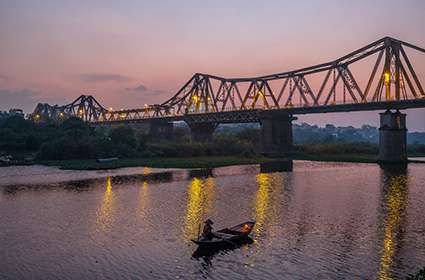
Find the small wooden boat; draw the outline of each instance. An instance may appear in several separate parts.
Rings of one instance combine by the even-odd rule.
[[[120,158],[116,157],[111,157],[109,158],[100,158],[96,159],[96,162],[98,163],[109,162],[116,161]]]
[[[230,228],[226,228],[213,232],[214,236],[212,239],[207,239],[200,237],[197,239],[192,239],[193,242],[201,247],[214,248],[220,248],[218,247],[233,245],[233,246],[238,245],[244,242],[249,239],[249,235],[251,232],[255,224],[255,221],[248,221],[235,226]]]

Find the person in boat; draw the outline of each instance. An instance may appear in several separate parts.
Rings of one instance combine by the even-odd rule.
[[[212,220],[208,219],[207,219],[204,224],[202,235],[203,239],[210,240],[215,237],[215,236],[212,231],[213,229],[212,225],[214,224]]]

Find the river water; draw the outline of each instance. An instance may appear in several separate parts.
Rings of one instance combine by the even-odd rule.
[[[100,178],[90,175],[84,180],[76,180],[79,171],[68,171],[65,179],[73,181],[63,182],[48,179],[49,183],[40,183],[40,175],[35,182],[21,182],[11,175],[9,184],[3,175],[0,188],[0,279],[344,279],[398,279],[417,271],[425,265],[425,164],[410,164],[406,171],[385,170],[373,164],[321,163],[295,161],[293,172],[260,173],[259,166],[236,166],[203,171],[135,169],[125,174],[102,172]],[[254,242],[235,249],[196,258],[191,256],[197,247],[189,240],[197,236],[199,224],[208,217],[213,219],[215,228],[231,226],[253,218],[257,222],[252,235]]]

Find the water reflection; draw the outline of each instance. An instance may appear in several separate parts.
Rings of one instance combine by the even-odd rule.
[[[17,193],[29,190],[34,191],[43,191],[50,189],[62,188],[68,191],[75,192],[81,192],[91,190],[104,182],[105,178],[90,178],[92,179],[74,180],[65,182],[61,182],[45,184],[12,185],[2,186],[0,188],[0,192],[6,195],[16,195]],[[110,182],[117,185],[123,185],[128,183],[149,182],[161,183],[162,182],[170,182],[177,178],[182,180],[180,172],[172,171],[157,172],[153,173],[151,168],[146,167],[142,169],[142,174],[118,175],[107,177]]]
[[[260,171],[263,173],[282,172],[289,172],[293,171],[293,160],[281,160],[277,161],[273,161],[262,163],[260,165]]]
[[[145,218],[147,209],[149,209],[149,192],[148,183],[147,181],[143,181],[139,191],[139,207],[138,212],[141,218]]]
[[[62,189],[62,188],[68,191],[77,192],[81,192],[86,191],[92,188],[104,180],[105,179],[101,179],[96,178],[94,179],[87,179],[75,181],[71,181],[59,183],[41,184],[19,185],[9,185],[0,187],[1,192],[5,195],[16,195],[20,192],[24,192],[29,190],[32,191],[43,191],[55,189],[59,188]]]
[[[143,167],[142,171],[142,175],[145,175],[146,176],[152,173],[152,169],[148,167]]]
[[[152,174],[152,169],[148,167],[144,167],[142,171],[142,176],[143,174],[146,178],[142,180],[140,189],[139,190],[139,204],[138,211],[139,215],[143,220],[146,216],[146,212],[148,208],[149,210],[149,192],[148,185],[149,187],[148,179],[148,175]]]
[[[229,253],[233,250],[240,248],[248,244],[252,244],[255,242],[254,241],[251,237],[247,237],[246,239],[241,242],[235,243],[229,243],[220,245],[216,247],[210,248],[197,247],[197,249],[193,252],[192,257],[195,258],[203,258],[203,259],[208,265],[212,265],[211,261],[213,257],[219,253],[224,254],[222,255]]]
[[[151,169],[149,168],[145,168],[142,170],[142,174],[127,175],[123,175],[113,176],[112,178],[112,182],[118,184],[130,183],[135,182],[135,183],[139,181],[160,182],[171,182],[173,179],[173,172],[169,171],[159,172],[153,173]]]
[[[404,171],[398,172],[394,172],[394,170],[384,170],[383,178],[384,182],[384,212],[385,217],[383,221],[383,238],[379,272],[378,274],[378,278],[383,280],[394,279],[391,271],[395,264],[394,263],[397,248],[401,246],[402,235],[404,231],[404,224],[403,224],[408,198],[408,192],[407,177]]]
[[[253,231],[257,233],[262,232],[266,216],[266,213],[269,201],[270,191],[270,178],[271,174],[263,173],[257,174],[258,189],[255,198],[255,214],[254,216],[256,221],[256,225]]]
[[[210,216],[213,208],[215,192],[214,187],[214,177],[209,177],[205,179],[193,178],[190,182],[188,192],[187,208],[185,218],[185,230],[184,235],[186,239],[196,238],[200,230],[200,227],[203,221],[206,217]]]
[[[284,186],[283,181],[283,175],[280,173],[259,173],[256,177],[258,188],[255,196],[254,203],[254,217],[256,221],[256,224],[253,231],[257,234],[264,232],[266,224],[271,225],[273,221],[275,221],[280,214],[279,211],[281,208],[283,202],[282,199],[283,190]]]
[[[199,169],[195,169],[189,170],[188,176],[189,174],[189,179],[196,178],[205,178],[212,177],[214,176],[213,171],[213,169],[209,168],[203,168]]]
[[[97,219],[96,223],[98,231],[108,231],[111,227],[113,222],[114,198],[114,194],[112,188],[111,177],[107,177],[106,184],[106,188],[104,193],[103,196],[102,202],[97,212]]]
[[[3,195],[0,205],[0,248],[0,279],[4,274],[14,279],[34,278],[39,279],[59,279],[66,275],[76,275],[85,279],[106,278],[179,279],[318,279],[380,279],[402,278],[425,263],[423,232],[425,228],[420,219],[425,210],[423,185],[425,174],[423,165],[410,165],[408,175],[380,172],[377,166],[368,164],[352,164],[295,162],[297,172],[257,174],[258,167],[223,168],[214,172],[215,178],[194,178],[187,180],[187,170],[180,171],[181,177],[172,176],[173,183],[163,183],[147,170],[137,170],[139,177],[127,180],[106,179],[107,173],[98,173],[103,179],[88,182],[90,188],[83,192],[66,191],[62,183],[51,189],[50,184],[8,195],[0,189]],[[216,228],[252,218],[257,220],[258,231],[254,233],[255,243],[230,251],[219,252],[213,258],[207,257],[196,260],[190,257],[197,246],[187,240],[196,236],[199,223],[209,216],[218,221]]]

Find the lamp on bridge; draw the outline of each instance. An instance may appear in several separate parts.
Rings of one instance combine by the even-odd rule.
[[[384,81],[386,93],[386,100],[389,101],[391,100],[391,74],[389,72],[385,72],[383,76],[384,76]]]

